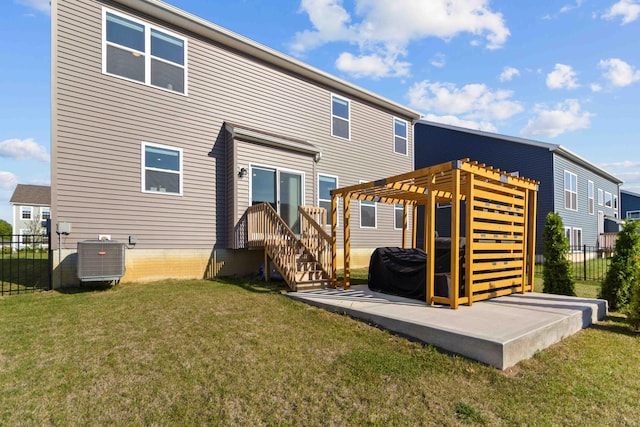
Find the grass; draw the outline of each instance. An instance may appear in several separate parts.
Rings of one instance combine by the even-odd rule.
[[[46,292],[0,298],[0,425],[457,425],[632,425],[637,423],[637,397],[640,390],[640,337],[628,329],[621,317],[614,316],[565,340],[503,372],[393,335],[350,318],[308,306],[281,295],[279,285],[269,286],[249,281],[170,281],[151,284],[121,284],[111,288],[87,288],[68,293]]]
[[[32,291],[36,289],[45,289],[49,287],[48,272],[49,266],[48,255],[48,251],[7,251],[0,253],[0,295],[19,292]]]

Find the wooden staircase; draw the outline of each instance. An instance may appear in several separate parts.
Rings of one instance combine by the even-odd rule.
[[[330,275],[331,267],[331,239],[324,229],[322,223],[326,224],[326,214],[324,208],[310,207],[299,207],[301,223],[301,233],[298,237],[277,213],[269,203],[263,203],[249,207],[246,213],[247,244],[249,248],[263,248],[265,252],[265,267],[270,259],[282,276],[291,291],[301,291],[325,288],[331,286],[332,280]],[[265,268],[265,278],[269,281],[269,268]]]

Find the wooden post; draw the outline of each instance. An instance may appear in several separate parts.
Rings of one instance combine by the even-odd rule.
[[[331,279],[331,287],[335,289],[336,285],[337,253],[337,196],[332,195],[331,200],[331,254],[332,258]]]
[[[403,204],[403,214],[402,235],[402,248],[406,248],[406,240],[408,224],[408,208],[407,203]],[[395,207],[394,209],[394,221],[395,219]]]
[[[451,270],[449,297],[450,304],[450,308],[457,309],[459,304],[459,281],[460,277],[459,272],[459,254],[460,232],[460,169],[452,169],[451,216],[451,257],[450,272]]]
[[[527,267],[528,261],[528,251],[529,225],[528,221],[529,217],[529,208],[530,210],[529,202],[530,194],[529,190],[523,190],[523,194],[524,198],[523,203],[523,219],[522,254],[522,270],[521,285],[519,290],[521,294],[525,293],[529,285],[529,279]]]
[[[527,255],[529,259],[528,283],[530,287],[530,291],[534,292],[534,278],[535,262],[536,240],[537,203],[537,190],[528,190],[530,196],[529,201],[530,205],[529,209],[528,222],[529,227],[528,250]]]
[[[343,286],[344,290],[348,290],[350,286],[350,202],[351,194],[349,193],[345,195],[343,200],[344,204],[344,281]]]
[[[417,243],[417,204],[413,204],[412,207],[412,248],[416,249]]]
[[[268,282],[270,281],[270,275],[269,260],[266,246],[264,249],[264,269],[265,281]]]
[[[424,223],[424,243],[425,251],[427,254],[426,267],[427,281],[426,279],[427,287],[426,293],[427,297],[427,304],[432,305],[434,304],[435,287],[435,194],[433,186],[430,186],[428,190],[429,192],[425,208]],[[430,181],[434,178],[430,177]]]
[[[471,306],[473,302],[473,292],[472,288],[473,280],[473,246],[474,208],[474,193],[475,185],[474,180],[475,176],[473,173],[467,172],[466,207],[465,212],[466,218],[466,224],[465,257],[464,261],[465,269],[465,295],[467,299],[467,305]]]

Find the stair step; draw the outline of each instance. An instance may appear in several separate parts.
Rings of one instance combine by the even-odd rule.
[[[308,281],[297,282],[296,287],[296,291],[308,291],[326,288],[330,286],[331,281],[327,279],[322,280]]]

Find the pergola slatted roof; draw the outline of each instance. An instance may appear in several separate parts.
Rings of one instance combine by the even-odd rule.
[[[537,190],[539,182],[531,179],[515,176],[489,166],[463,159],[424,168],[383,179],[340,188],[331,191],[332,196],[394,204],[422,204],[426,203],[429,188],[436,192],[436,202],[450,202],[454,183],[452,171],[457,169],[461,170],[460,185],[465,185],[467,174],[473,174],[478,179],[484,179],[488,182],[497,183],[507,188],[515,188]]]

